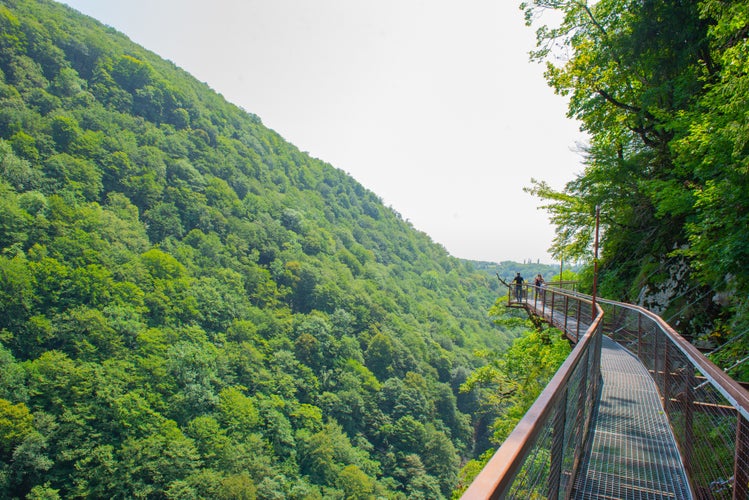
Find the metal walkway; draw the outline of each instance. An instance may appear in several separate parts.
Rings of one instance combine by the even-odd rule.
[[[646,499],[651,500],[674,499],[679,500],[692,498],[676,443],[661,404],[660,397],[652,378],[639,360],[628,351],[608,338],[604,336],[601,356],[602,394],[594,421],[592,446],[582,465],[575,487],[574,498],[583,499]]]
[[[511,286],[508,291],[508,307],[524,307],[536,322],[543,321],[563,330],[575,347],[537,399],[461,496],[466,500],[547,498],[551,500],[573,499],[674,500],[749,500],[749,392],[710,361],[661,318],[640,306],[588,296],[561,288],[561,284],[536,294],[528,285],[517,298]]]

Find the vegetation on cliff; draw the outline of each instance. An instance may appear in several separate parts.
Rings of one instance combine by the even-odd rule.
[[[642,304],[660,313],[694,343],[717,351],[713,359],[727,369],[748,356],[749,344],[744,335],[749,324],[749,272],[746,265],[749,255],[749,177],[746,170],[749,159],[747,116],[749,109],[749,3],[745,0],[600,0],[596,2],[535,0],[525,3],[528,24],[538,24],[536,60],[547,62],[547,81],[559,93],[570,97],[569,115],[577,119],[590,138],[584,171],[558,193],[540,180],[529,190],[544,199],[558,230],[553,250],[556,256],[591,261],[595,210],[601,208],[600,292],[610,297]],[[728,372],[735,378],[749,381],[749,365],[740,363]],[[558,24],[546,24],[545,11],[556,10]]]

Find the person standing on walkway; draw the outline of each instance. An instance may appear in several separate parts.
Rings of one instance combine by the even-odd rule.
[[[517,302],[522,302],[522,287],[524,280],[519,271],[516,275],[512,282],[514,283],[515,291],[515,297]]]
[[[534,285],[536,296],[536,297],[540,297],[543,301],[543,289],[545,285],[545,282],[541,274],[537,274],[537,275],[534,280]]]

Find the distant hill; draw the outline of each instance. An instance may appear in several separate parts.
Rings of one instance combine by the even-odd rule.
[[[498,295],[495,282],[484,267],[454,258],[339,169],[307,155],[264,126],[258,117],[229,103],[187,73],[94,20],[49,0],[7,0],[0,4],[0,472],[0,489],[10,498],[436,498],[450,495],[460,463],[473,456],[475,395],[457,390],[478,365],[474,349],[504,349],[517,334],[494,325],[486,314]]]
[[[499,284],[498,276],[507,282],[513,279],[517,272],[520,272],[524,279],[531,280],[540,273],[547,282],[551,281],[553,277],[558,277],[560,272],[571,271],[576,272],[580,269],[580,265],[572,265],[565,263],[563,265],[557,264],[553,265],[528,262],[520,263],[512,261],[503,261],[498,263],[481,261],[476,261],[471,263],[476,269],[485,273]],[[498,289],[498,292],[506,293],[506,290],[502,291]]]

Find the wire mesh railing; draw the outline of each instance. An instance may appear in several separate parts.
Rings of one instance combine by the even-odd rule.
[[[599,298],[599,303],[605,311],[604,332],[639,358],[654,379],[679,448],[695,499],[749,499],[749,393],[711,362],[658,316],[640,307]]]
[[[564,331],[576,342],[576,346],[530,409],[465,492],[461,498],[517,498],[524,499],[545,498],[554,499],[568,497],[574,485],[574,479],[589,437],[589,431],[600,385],[600,349],[603,312],[598,307],[595,316],[592,301],[573,293],[553,288],[539,289],[525,285],[516,290],[510,289],[510,304],[532,306],[548,321]]]
[[[589,443],[589,431],[600,382],[601,335],[606,334],[637,356],[649,372],[655,382],[679,448],[694,498],[724,500],[749,498],[749,393],[705,357],[658,316],[638,306],[602,299],[595,302],[589,296],[553,288],[538,288],[524,284],[520,287],[510,286],[507,305],[525,307],[533,314],[565,331],[576,347],[528,412],[466,491],[462,498],[569,498],[581,458]]]

